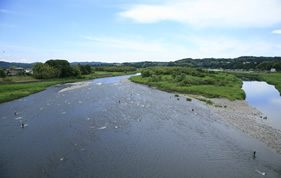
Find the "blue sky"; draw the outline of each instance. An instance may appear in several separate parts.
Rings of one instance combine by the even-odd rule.
[[[183,58],[190,58],[222,57],[231,58],[248,55],[255,56],[281,56],[281,0],[275,0],[155,0],[46,0],[0,0],[0,61],[15,62],[44,62],[50,59],[66,59],[71,62],[76,61],[126,62],[147,61],[173,61]]]

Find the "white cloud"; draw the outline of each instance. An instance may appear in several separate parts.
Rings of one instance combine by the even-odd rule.
[[[159,5],[135,5],[123,12],[119,13],[120,17],[132,19],[139,23],[154,23],[165,20],[169,20],[192,25],[199,27],[213,26],[214,27],[222,26],[235,27],[267,27],[281,22],[281,0],[211,0],[182,0],[174,2],[167,1]]]
[[[8,10],[4,9],[0,9],[0,13],[13,14],[17,14],[15,12]]]
[[[272,33],[279,34],[281,34],[281,30],[276,30],[272,31]]]

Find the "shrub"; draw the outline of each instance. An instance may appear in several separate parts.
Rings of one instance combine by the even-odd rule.
[[[192,99],[190,98],[186,98],[187,101],[192,101]]]
[[[159,75],[158,77],[158,81],[162,81],[162,75]]]
[[[1,78],[5,78],[6,76],[6,74],[4,70],[0,68],[0,76]]]
[[[159,79],[156,75],[152,75],[152,82],[158,82],[159,80]]]
[[[202,98],[195,98],[197,99],[206,103],[206,104],[213,105],[213,102],[210,100],[209,100]]]
[[[153,74],[153,72],[147,69],[146,69],[142,71],[141,74],[142,77],[151,77]]]

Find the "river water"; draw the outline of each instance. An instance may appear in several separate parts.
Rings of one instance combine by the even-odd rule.
[[[264,177],[281,177],[281,156],[274,153],[271,149],[240,131],[235,129],[229,124],[202,104],[193,101],[188,103],[182,96],[179,101],[173,94],[129,82],[119,82],[125,76],[100,79],[95,80],[89,85],[74,90],[58,92],[71,84],[53,86],[48,88],[44,91],[24,98],[5,103],[0,105],[0,177]],[[257,155],[254,159],[252,154],[253,150],[257,151]],[[25,128],[21,128],[21,123],[25,124]]]
[[[250,81],[245,81],[244,80],[242,89],[245,91],[246,95],[246,101],[252,106],[256,108],[263,113],[264,116],[260,121],[273,127],[281,131],[281,99],[280,94],[276,88],[272,85],[267,84],[266,82]],[[263,119],[265,117],[267,117],[267,119]]]

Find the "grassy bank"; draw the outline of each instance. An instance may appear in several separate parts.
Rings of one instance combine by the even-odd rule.
[[[65,78],[59,79],[45,80],[41,81],[32,77],[28,76],[19,76],[7,77],[8,80],[0,82],[0,103],[2,103],[6,102],[33,94],[44,90],[48,87],[52,85],[60,84],[65,83],[75,82],[94,79],[99,78],[124,75],[132,74],[128,72],[95,72],[97,73],[87,75],[83,75],[81,79],[75,78]]]
[[[249,73],[235,72],[230,73],[240,78],[248,80],[252,80],[263,81],[267,82],[267,83],[275,86],[275,87],[279,92],[281,95],[281,74],[280,72],[276,73]]]
[[[56,79],[58,80],[50,81],[35,82],[29,83],[24,83],[8,84],[0,85],[0,103],[6,102],[9,101],[23,97],[45,90],[46,87],[57,84],[64,83],[72,82],[81,81],[81,79]]]
[[[233,75],[224,73],[211,72],[200,70],[184,68],[174,67],[176,68],[168,67],[170,68],[162,67],[157,68],[152,68],[146,69],[142,72],[142,76],[135,76],[130,78],[131,81],[138,83],[147,85],[152,86],[164,91],[168,91],[177,92],[181,93],[188,94],[202,95],[209,98],[217,98],[224,97],[230,100],[234,100],[238,99],[241,100],[245,99],[245,92],[241,89],[242,85],[242,80],[237,78]]]

